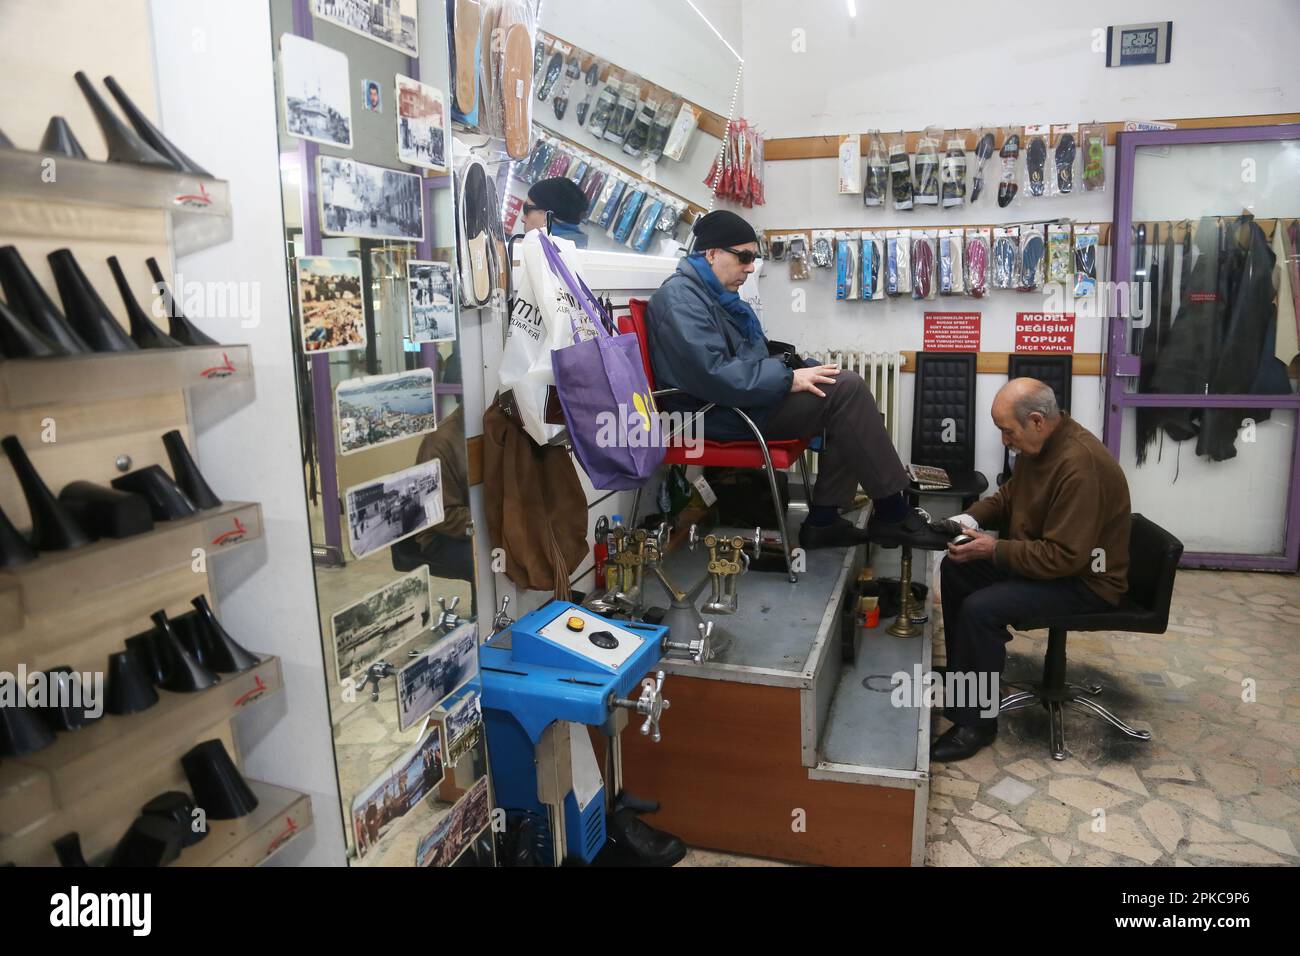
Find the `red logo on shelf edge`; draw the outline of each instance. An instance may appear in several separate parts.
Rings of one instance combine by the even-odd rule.
[[[267,846],[266,855],[269,855],[274,852],[287,841],[297,835],[300,829],[294,820],[290,817],[286,815],[285,819],[286,823],[285,829],[275,836]]]
[[[198,182],[198,193],[184,194],[174,197],[174,204],[181,206],[196,208],[204,208],[212,205],[213,200],[207,192],[203,182]]]
[[[238,371],[229,358],[227,353],[222,353],[223,364],[205,369],[201,371],[200,376],[208,379],[228,377]]]
[[[269,689],[263,681],[260,675],[256,675],[254,687],[235,701],[235,705],[241,707],[250,702],[257,699]]]
[[[212,539],[211,544],[217,546],[224,546],[242,540],[247,533],[247,528],[243,525],[238,516],[234,517],[234,529],[223,533]]]

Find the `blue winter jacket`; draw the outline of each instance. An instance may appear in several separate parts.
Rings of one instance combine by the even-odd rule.
[[[664,397],[657,405],[666,411],[695,411],[710,401],[720,406],[704,414],[705,437],[714,441],[753,440],[752,433],[732,408],[742,408],[761,429],[776,406],[789,394],[793,373],[779,356],[769,356],[765,338],[749,342],[723,307],[715,299],[684,261],[649,299],[647,329],[648,344],[656,388],[680,388],[687,394]]]

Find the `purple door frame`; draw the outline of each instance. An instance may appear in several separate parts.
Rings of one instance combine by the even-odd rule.
[[[1300,123],[1263,126],[1118,133],[1115,146],[1116,186],[1112,234],[1111,280],[1117,283],[1131,281],[1133,179],[1137,147],[1286,140],[1300,140]],[[1127,322],[1124,317],[1112,315],[1109,319],[1108,357],[1105,382],[1106,412],[1104,436],[1107,447],[1116,458],[1120,457],[1123,411],[1129,407],[1272,408],[1293,410],[1300,427],[1300,395],[1179,395],[1127,393],[1125,383],[1139,373],[1140,356],[1130,354]],[[1254,555],[1210,552],[1184,552],[1181,566],[1241,570],[1295,571],[1300,560],[1300,495],[1297,491],[1297,480],[1300,476],[1300,443],[1293,431],[1290,481],[1286,511],[1286,528],[1283,555]],[[1300,307],[1300,289],[1294,289],[1296,296]]]

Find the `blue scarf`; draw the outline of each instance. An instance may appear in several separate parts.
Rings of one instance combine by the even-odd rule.
[[[693,270],[718,303],[722,306],[737,327],[749,342],[763,340],[763,331],[758,319],[752,308],[737,293],[725,289],[714,273],[705,256],[701,253],[694,253],[684,260]]]

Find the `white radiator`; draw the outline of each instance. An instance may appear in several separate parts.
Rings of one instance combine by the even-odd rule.
[[[902,354],[898,352],[869,352],[858,350],[821,349],[808,352],[808,357],[827,364],[836,364],[857,373],[863,378],[875,399],[895,448],[899,447],[901,396],[901,373],[904,362]],[[810,475],[815,475],[817,468],[817,454],[811,454]]]

